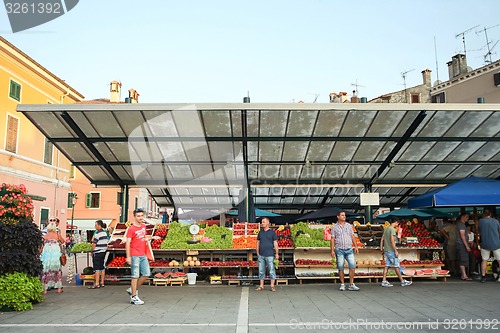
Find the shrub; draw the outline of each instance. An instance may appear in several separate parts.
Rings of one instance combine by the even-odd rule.
[[[31,277],[24,273],[18,272],[14,273],[11,273],[0,276],[0,308],[5,306],[17,311],[32,310],[32,303],[38,303],[44,300],[42,294],[43,290],[43,286],[38,277]]]

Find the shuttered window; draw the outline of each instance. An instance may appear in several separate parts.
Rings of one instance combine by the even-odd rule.
[[[17,101],[20,101],[21,99],[21,85],[16,82],[12,80],[10,80],[10,83],[9,96]]]
[[[15,153],[17,152],[17,140],[19,124],[19,119],[16,118],[9,115],[7,121],[7,138],[6,142],[5,149],[6,150],[10,152]]]
[[[53,149],[53,143],[52,143],[46,138],[45,137],[45,142],[44,159],[44,163],[52,165]]]

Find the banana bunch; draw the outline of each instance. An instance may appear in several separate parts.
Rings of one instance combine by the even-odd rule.
[[[285,227],[283,226],[285,225],[280,225],[277,230],[279,231],[283,231]]]

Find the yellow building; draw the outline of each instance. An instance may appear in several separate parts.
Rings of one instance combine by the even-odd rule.
[[[70,188],[71,164],[23,114],[16,112],[17,104],[67,104],[82,101],[84,96],[48,70],[6,40],[0,36],[0,178],[0,183],[18,184],[24,184],[29,194],[34,197],[34,222],[39,225],[45,224],[49,216],[57,216],[65,223],[71,214],[68,203],[68,193]]]

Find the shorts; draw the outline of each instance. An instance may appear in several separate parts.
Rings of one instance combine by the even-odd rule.
[[[384,251],[385,259],[385,266],[388,267],[400,268],[399,258],[395,256],[395,251]]]
[[[335,251],[337,259],[337,266],[339,271],[344,270],[344,261],[347,260],[349,269],[355,269],[356,265],[354,256],[354,252],[352,248],[350,249],[341,249],[337,248]]]
[[[456,246],[458,261],[458,263],[460,266],[469,267],[469,255],[466,249],[465,245],[464,245],[457,243],[457,248]]]
[[[149,263],[147,258],[144,254],[144,256],[132,256],[131,259],[131,278],[138,278],[142,276],[148,276],[149,278],[150,274],[151,276]]]
[[[266,275],[266,264],[269,270],[270,280],[275,280],[276,278],[276,273],[274,263],[274,257],[272,256],[263,256],[259,255],[258,258],[258,263],[259,279],[261,280],[265,279]]]
[[[485,249],[481,249],[481,258],[486,261],[489,260],[491,252],[493,252],[494,259],[496,260],[500,260],[500,249],[492,250]]]
[[[104,271],[105,267],[104,264],[106,253],[107,252],[99,252],[93,254],[93,266],[94,272],[99,271]]]

